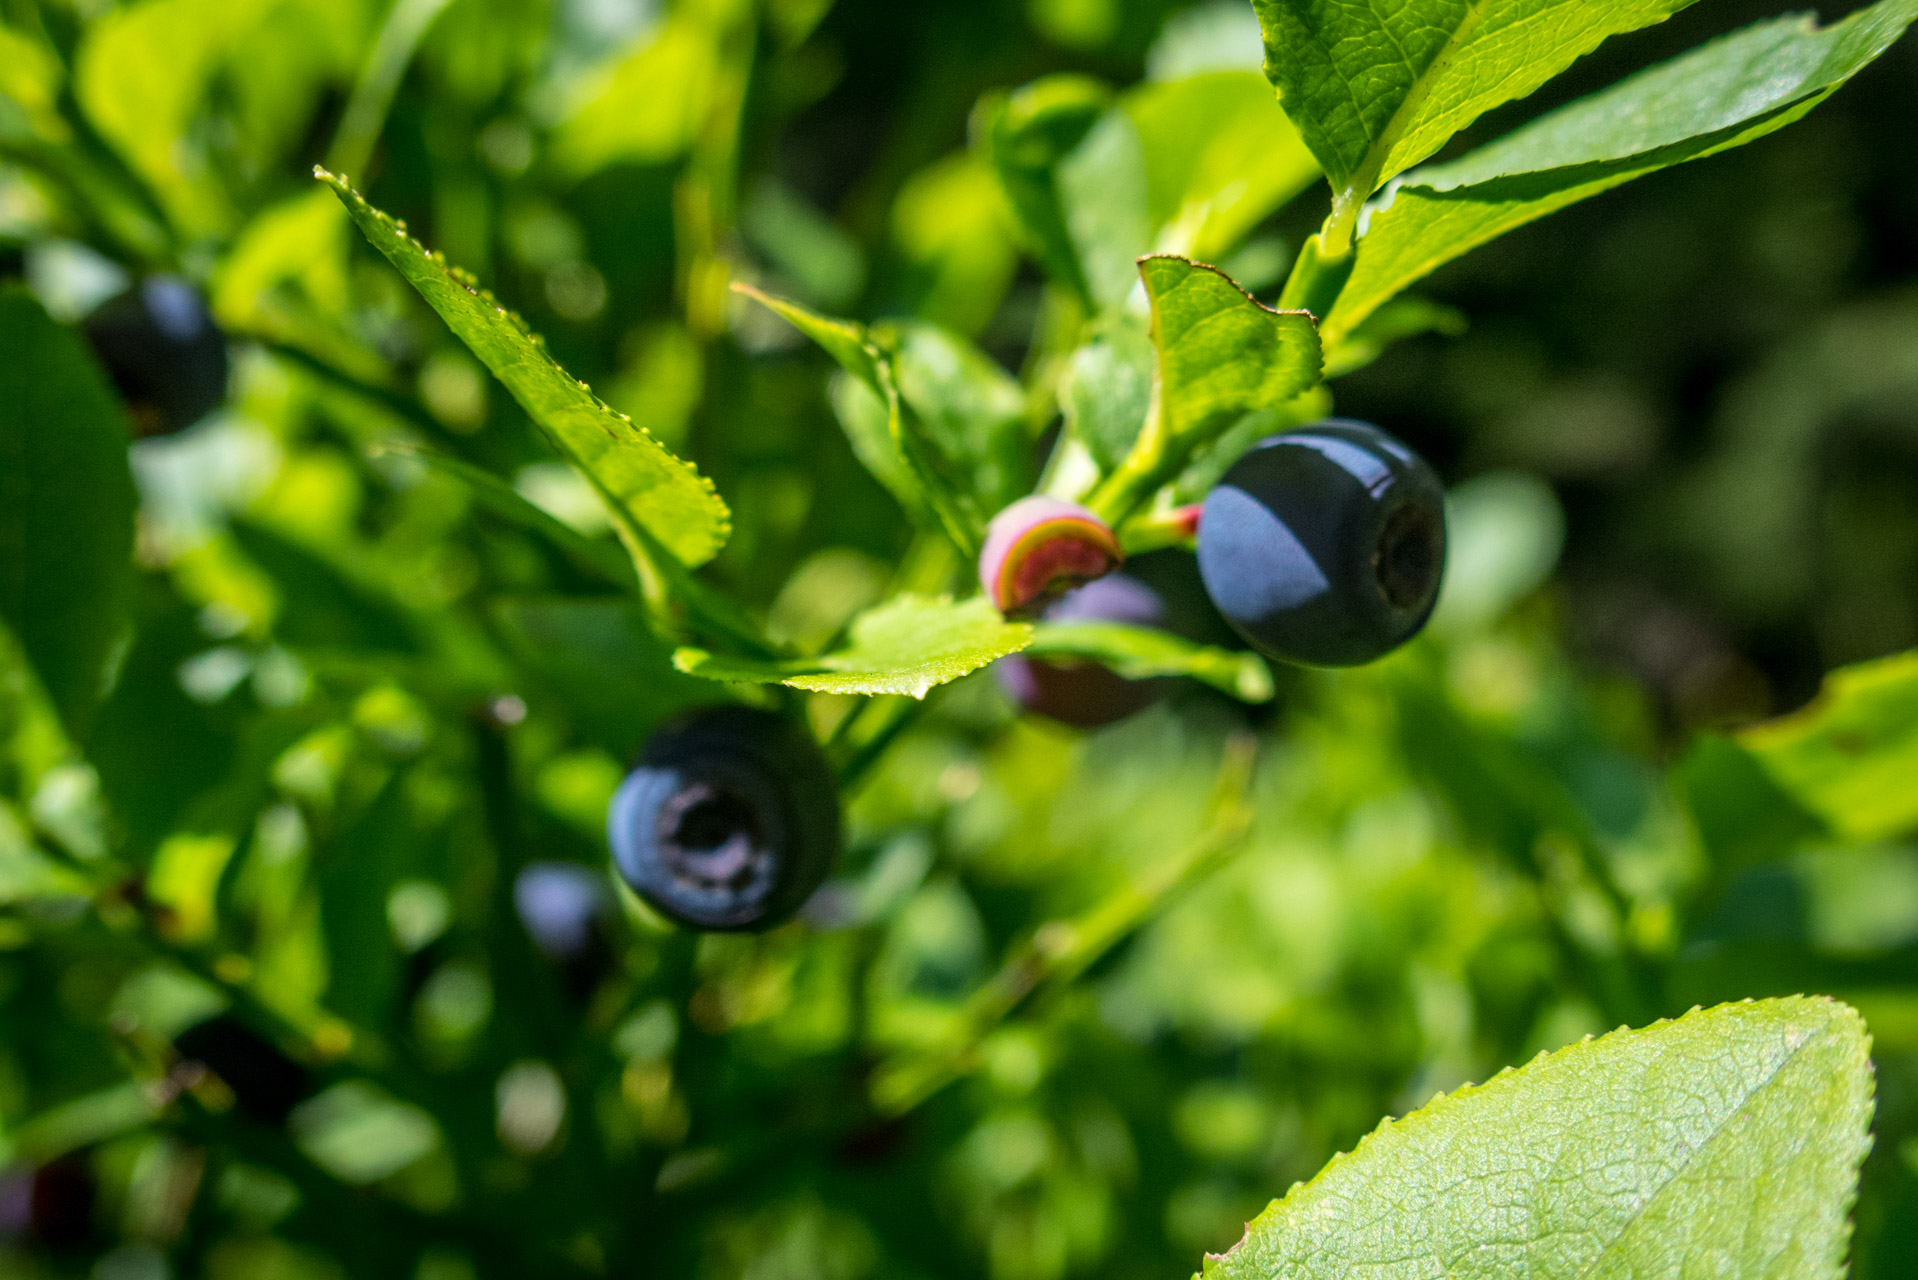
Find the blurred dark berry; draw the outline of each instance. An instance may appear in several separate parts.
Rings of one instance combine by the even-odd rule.
[[[582,865],[564,862],[535,862],[521,869],[514,883],[514,901],[518,916],[537,949],[561,969],[573,994],[583,996],[595,988],[610,968],[613,954],[608,930],[612,907],[603,876]]]
[[[1075,727],[1092,728],[1110,724],[1133,714],[1166,695],[1174,682],[1166,678],[1127,680],[1094,661],[1074,661],[1014,655],[994,663],[994,674],[1003,689],[1025,710]],[[1066,593],[1044,611],[1047,621],[1118,622],[1165,629],[1168,621],[1164,600],[1150,587],[1131,575],[1112,573]]]
[[[293,1108],[312,1091],[310,1073],[264,1037],[230,1015],[221,1014],[197,1024],[175,1037],[175,1049],[183,1060],[198,1063],[220,1078],[233,1092],[240,1111],[253,1119],[275,1126],[283,1124]]]
[[[1445,557],[1444,494],[1436,475],[1418,455],[1376,426],[1349,420],[1329,419],[1308,428],[1270,437],[1247,451],[1206,498],[1199,530],[1198,559],[1206,589],[1217,608],[1252,646],[1267,657],[1314,665],[1341,666],[1372,662],[1421,630],[1436,600]]]
[[[84,322],[85,332],[123,399],[137,434],[144,436],[172,434],[194,424],[225,400],[228,372],[226,339],[214,322],[198,289],[174,276],[153,275],[98,307]]]
[[[809,734],[788,719],[760,710],[730,706],[700,710],[660,730],[647,743],[640,762],[619,787],[608,812],[609,838],[619,872],[636,893],[668,917],[697,929],[736,931],[767,929],[793,915],[823,880],[837,855],[840,835],[839,799],[832,769]]]

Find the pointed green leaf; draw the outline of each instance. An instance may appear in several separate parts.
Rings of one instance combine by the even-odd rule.
[[[1562,108],[1455,162],[1413,172],[1366,217],[1355,269],[1324,325],[1328,343],[1348,335],[1379,305],[1438,266],[1520,225],[1652,171],[1742,145],[1796,120],[1889,47],[1918,15],[1918,0],[1885,0],[1822,29],[1806,14],[1762,22],[1627,79],[1612,88]]]
[[[1190,676],[1251,704],[1269,701],[1274,695],[1274,682],[1268,666],[1257,655],[1196,644],[1163,630],[1116,622],[1039,622],[1027,651],[1033,655],[1088,658],[1131,680],[1163,676]]]
[[[1170,255],[1142,259],[1140,268],[1152,306],[1152,334],[1157,349],[1164,429],[1170,440],[1200,442],[1246,411],[1276,405],[1306,390],[1319,379],[1321,363],[1320,342],[1311,315],[1302,311],[1280,311],[1264,306],[1215,268]]]
[[[1580,1043],[1446,1097],[1378,1130],[1263,1212],[1232,1251],[1205,1261],[1206,1280],[1426,1280],[1430,1277],[1532,1277],[1737,1276],[1744,1280],[1838,1280],[1849,1236],[1847,1216],[1868,1142],[1872,1079],[1865,1026],[1854,1010],[1825,998],[1796,998],[1729,1005]]]
[[[1337,189],[1362,200],[1382,182],[1435,153],[1450,137],[1489,109],[1529,94],[1607,38],[1661,21],[1693,0],[1254,0],[1265,41],[1267,75],[1279,90],[1281,101]]]
[[[1918,827],[1918,650],[1839,669],[1828,676],[1819,698],[1799,713],[1743,732],[1737,740],[1790,797],[1842,835],[1857,840],[1883,839]]]
[[[636,560],[646,558],[649,539],[690,567],[709,561],[724,543],[730,531],[730,514],[711,483],[628,417],[608,407],[554,361],[539,338],[470,279],[406,234],[405,227],[372,207],[340,177],[318,169],[315,174],[334,189],[364,234],[419,292],[455,333],[507,388],[554,445],[601,492]]]
[[[103,692],[110,653],[123,628],[131,585],[135,495],[127,458],[129,431],[117,400],[87,350],[72,331],[55,323],[25,289],[0,287],[0,622],[11,629],[70,733],[82,734]]]
[[[790,300],[767,293],[743,282],[735,282],[732,287],[734,291],[767,307],[815,342],[843,368],[877,393],[882,390],[876,365],[878,354],[872,347],[865,327],[853,321],[824,316]]]
[[[1110,95],[1103,85],[1082,76],[1060,75],[1043,78],[1005,97],[985,100],[979,109],[983,147],[1034,252],[1049,274],[1087,301],[1091,298],[1057,186],[1057,165],[1082,142],[1109,105]]]
[[[1006,621],[984,596],[954,603],[950,598],[901,595],[874,608],[853,621],[848,646],[816,659],[764,662],[741,660],[687,648],[675,652],[674,663],[682,671],[714,680],[745,683],[778,683],[809,690],[853,694],[899,694],[921,699],[932,689],[1030,645],[1034,632],[1030,625]]]

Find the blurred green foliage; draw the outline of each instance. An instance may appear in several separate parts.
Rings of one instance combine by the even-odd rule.
[[[885,452],[887,405],[730,281],[875,322],[915,413],[959,384],[987,389],[936,436],[984,485],[1024,492],[1056,399],[1110,468],[1143,414],[1138,333],[1120,324],[1074,355],[1059,346],[1075,315],[1131,290],[1134,254],[1168,247],[1212,258],[1268,300],[1327,207],[1263,80],[1251,6],[1150,0],[679,0],[0,0],[0,255],[6,344],[36,344],[30,389],[0,385],[0,538],[59,547],[40,578],[0,589],[0,1269],[24,1276],[521,1276],[676,1271],[710,1280],[1175,1277],[1386,1115],[1591,1032],[1748,995],[1831,992],[1858,1005],[1873,1031],[1880,1106],[1853,1251],[1859,1276],[1902,1275],[1918,1247],[1918,772],[1911,730],[1918,634],[1918,258],[1918,52],[1905,44],[1792,130],[1564,212],[1444,268],[1421,300],[1349,336],[1335,403],[1415,442],[1455,482],[1448,590],[1428,636],[1372,669],[1279,672],[1275,702],[1249,711],[1203,687],[1093,736],[1016,717],[986,674],[938,692],[851,796],[848,857],[800,921],[761,937],[692,936],[622,899],[612,971],[583,993],[537,953],[512,911],[513,876],[535,859],[604,866],[603,809],[627,759],[663,715],[722,694],[682,670],[629,595],[628,518],[585,481],[361,235],[309,169],[327,162],[524,317],[564,366],[716,482],[734,527],[707,574],[801,653],[818,654],[884,594],[948,590],[956,558],[910,533],[912,460]],[[127,466],[96,437],[116,416],[70,322],[155,269],[200,282],[236,345],[228,405],[188,432],[132,445],[138,524],[114,524]],[[1772,9],[1725,2],[1603,46],[1542,92],[1469,128],[1462,147]],[[174,1038],[224,1011],[307,1073],[290,1115],[262,1122],[235,1082],[182,1070]],[[866,715],[828,686],[794,701],[821,731]],[[1144,188],[1109,187],[1101,153],[1137,145]],[[1806,702],[1830,667],[1864,660],[1798,717],[1722,733]],[[48,646],[48,610],[69,610],[85,646]]]

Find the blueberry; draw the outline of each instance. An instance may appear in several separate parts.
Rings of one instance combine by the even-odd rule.
[[[1117,538],[1103,520],[1082,506],[1049,496],[1033,495],[1009,504],[990,521],[978,563],[982,589],[1008,617],[1033,617],[1066,590],[1110,572],[1124,560]]]
[[[562,862],[536,862],[523,867],[514,884],[514,900],[517,913],[537,949],[561,968],[574,994],[583,996],[595,988],[610,966],[613,953],[608,929],[612,906],[601,875],[579,864]]]
[[[268,1040],[231,1016],[222,1014],[194,1025],[175,1038],[175,1048],[183,1060],[199,1063],[221,1079],[233,1092],[239,1111],[254,1119],[273,1126],[282,1124],[293,1109],[312,1089],[311,1075]]]
[[[1060,662],[1013,654],[994,663],[994,674],[1003,689],[1026,710],[1076,727],[1093,728],[1116,722],[1159,700],[1172,684],[1166,679],[1127,680],[1095,662]],[[1162,628],[1167,627],[1166,604],[1157,592],[1133,576],[1115,572],[1079,587],[1062,596],[1045,610],[1044,617],[1052,621],[1107,621]]]
[[[809,734],[783,717],[757,709],[729,706],[700,710],[660,730],[647,743],[639,763],[617,790],[608,813],[609,838],[618,871],[639,895],[664,914],[686,925],[707,930],[745,931],[770,928],[795,912],[822,882],[837,854],[840,832],[838,793],[832,770]]]
[[[1218,609],[1256,650],[1271,658],[1329,667],[1373,661],[1406,641],[1424,625],[1436,599],[1445,556],[1444,493],[1430,466],[1402,443],[1373,425],[1332,418],[1307,428],[1269,437],[1237,461],[1204,500],[1197,554],[1206,590]]]
[[[176,276],[154,275],[100,306],[84,321],[85,332],[125,403],[138,435],[167,435],[192,425],[221,403],[225,396],[228,372],[226,339],[214,322],[199,291]]]

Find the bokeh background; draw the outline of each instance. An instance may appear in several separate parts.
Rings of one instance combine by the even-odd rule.
[[[227,403],[193,428],[130,445],[141,508],[121,661],[87,724],[54,717],[12,639],[0,646],[0,1274],[117,1279],[675,1274],[721,1280],[1187,1276],[1267,1202],[1393,1113],[1588,1033],[1722,999],[1816,989],[1858,1002],[1876,1034],[1880,1113],[1858,1213],[1854,1274],[1903,1276],[1918,1253],[1918,852],[1908,819],[1850,821],[1796,806],[1717,734],[1802,706],[1829,669],[1918,646],[1918,46],[1906,41],[1799,124],[1736,152],[1641,179],[1471,253],[1420,288],[1470,323],[1407,341],[1333,385],[1338,409],[1403,435],[1456,487],[1454,578],[1431,635],[1377,669],[1281,675],[1277,702],[1248,711],[1198,689],[1095,735],[1016,717],[987,675],[950,688],[853,797],[846,864],[803,920],[762,938],[693,937],[622,903],[608,915],[606,963],[580,978],[540,958],[513,912],[513,877],[533,860],[604,867],[603,804],[635,746],[672,709],[711,698],[581,566],[392,447],[420,439],[493,473],[590,537],[607,536],[593,497],[308,176],[326,161],[524,315],[566,366],[697,462],[730,500],[737,529],[710,574],[800,645],[822,645],[909,567],[910,529],[844,442],[829,363],[785,325],[723,290],[744,278],[835,314],[932,320],[1033,377],[1055,307],[970,132],[981,98],[1065,70],[1126,87],[1258,64],[1257,25],[1239,0],[450,0],[0,0],[0,269],[70,325],[155,270],[197,282],[232,341]],[[1160,899],[1092,969],[986,1026],[976,996],[1035,930],[1138,889],[1197,839],[1228,738],[1259,736],[1250,846]],[[1711,0],[1597,53],[1452,144],[1464,147],[1778,7]],[[1254,227],[1222,264],[1268,300],[1327,202],[1316,186]],[[180,1074],[182,1036],[209,1025],[245,1027],[227,1082]],[[946,1085],[902,1117],[873,1104],[874,1083],[925,1062]],[[242,1077],[284,1080],[285,1105],[254,1106]],[[1035,443],[1054,413],[1032,396]]]

